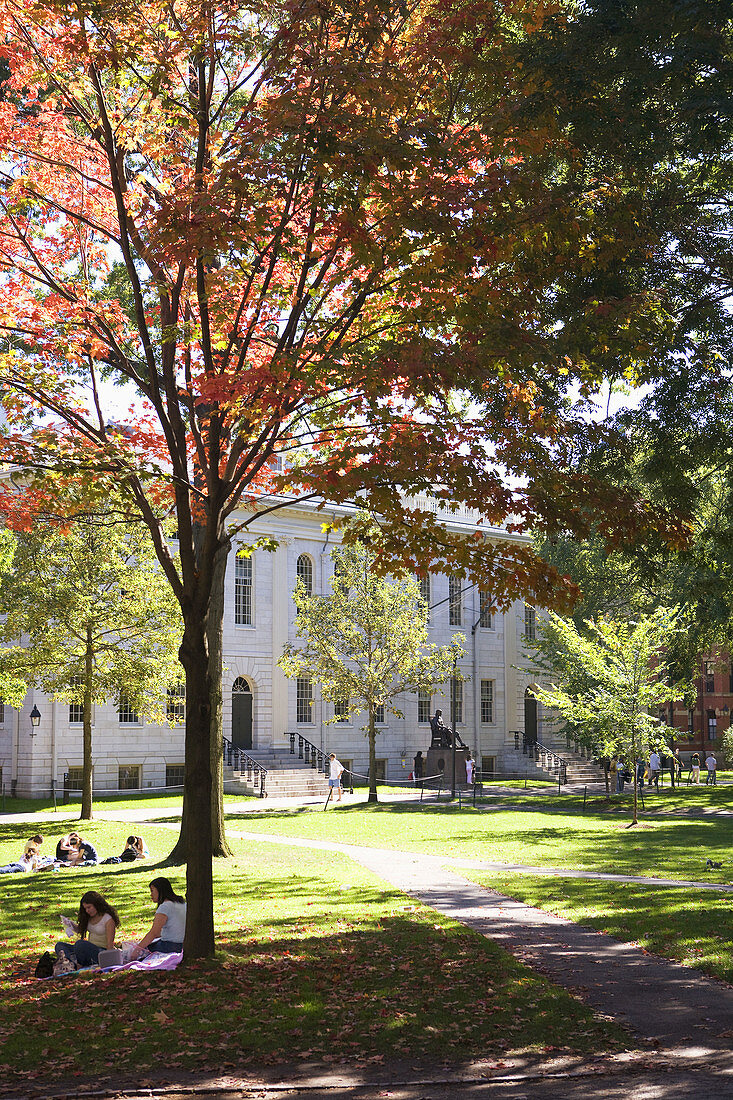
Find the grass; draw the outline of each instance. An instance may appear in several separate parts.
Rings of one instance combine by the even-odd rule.
[[[634,943],[646,950],[696,968],[714,977],[733,982],[733,947],[731,940],[730,894],[694,891],[682,888],[649,887],[635,884],[584,881],[520,875],[499,875],[470,870],[463,873],[473,881],[531,905],[607,933],[621,940]]]
[[[93,811],[151,809],[170,809],[172,814],[180,813],[182,804],[182,796],[181,792],[164,794],[148,794],[132,795],[128,792],[93,800]],[[43,813],[54,810],[53,799],[12,798],[6,795],[0,804],[4,814],[31,813]],[[56,812],[63,816],[76,814],[78,819],[81,803],[80,797],[72,797],[67,804],[63,803],[61,794],[57,798]],[[224,804],[259,800],[257,796],[233,794],[224,794]]]
[[[3,1076],[7,1084],[36,1077],[50,1080],[82,1073],[99,1083],[133,1069],[138,1074],[155,1067],[226,1071],[251,1065],[348,1060],[351,1065],[366,1065],[391,1057],[454,1062],[557,1048],[586,1053],[625,1047],[623,1034],[488,940],[413,902],[344,856],[234,840],[235,857],[216,861],[217,959],[172,973],[149,974],[130,972],[42,982],[29,977],[38,955],[61,937],[59,913],[75,914],[82,891],[98,889],[118,907],[122,918],[121,939],[135,938],[148,928],[153,915],[146,885],[158,870],[154,859],[144,863],[5,877],[0,898],[0,988],[4,1025]],[[118,851],[126,829],[120,824],[93,822],[85,830],[100,852]],[[19,850],[28,825],[0,825],[0,858],[7,860]],[[168,850],[174,833],[157,825],[143,831],[154,855]],[[162,869],[181,887],[183,868]]]
[[[276,834],[475,859],[549,867],[560,867],[696,880],[704,877],[707,857],[724,862],[723,870],[714,872],[719,882],[733,882],[730,852],[733,839],[733,817],[650,818],[637,828],[630,827],[628,820],[607,814],[562,814],[548,800],[527,811],[503,811],[498,807],[483,808],[453,804],[384,803],[337,806],[325,813],[302,809],[227,814],[227,826],[252,833]]]
[[[643,797],[644,803],[639,796],[638,807],[639,814],[677,813],[689,810],[733,810],[733,786],[718,785],[714,787],[694,786],[671,789],[666,787],[659,790],[644,788]],[[489,805],[506,805],[507,798],[511,798],[511,804],[531,807],[558,808],[566,810],[582,810],[585,804],[586,810],[630,814],[632,809],[633,791],[627,787],[622,794],[612,793],[610,803],[606,802],[605,791],[601,785],[594,784],[588,791],[586,800],[582,794],[552,794],[540,795],[524,792],[501,798],[483,798],[476,801]]]

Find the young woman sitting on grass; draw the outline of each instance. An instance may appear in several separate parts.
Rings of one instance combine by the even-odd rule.
[[[185,898],[176,894],[170,881],[163,876],[153,880],[150,884],[151,899],[157,906],[156,913],[150,930],[131,951],[131,959],[138,959],[146,947],[149,951],[165,953],[182,951],[186,919],[186,903]]]
[[[92,965],[97,962],[100,950],[111,949],[114,945],[116,931],[120,925],[120,919],[116,910],[102,895],[95,891],[90,891],[82,895],[77,922],[72,924],[80,939],[75,943],[58,942],[55,946],[55,952],[58,957],[65,955],[78,967]]]

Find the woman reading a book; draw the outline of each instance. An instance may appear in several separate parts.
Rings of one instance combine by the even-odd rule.
[[[74,943],[58,942],[55,946],[56,956],[66,955],[77,967],[92,965],[97,962],[100,950],[113,948],[117,928],[120,924],[120,919],[114,907],[109,904],[103,896],[95,891],[90,891],[82,895],[77,922],[62,917],[62,922],[68,935],[78,934],[80,938]]]

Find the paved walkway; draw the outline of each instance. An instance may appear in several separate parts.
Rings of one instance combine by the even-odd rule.
[[[348,856],[409,895],[490,938],[557,983],[577,993],[596,1010],[628,1025],[638,1038],[666,1051],[672,1047],[689,1055],[729,1054],[733,1032],[733,987],[707,978],[693,969],[645,953],[641,949],[468,882],[451,868],[458,866],[506,868],[501,865],[342,844],[236,831],[231,835],[259,842],[337,852]],[[648,879],[605,875],[616,880],[649,883]]]

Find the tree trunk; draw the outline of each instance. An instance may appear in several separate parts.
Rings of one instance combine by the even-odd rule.
[[[374,709],[370,705],[369,712],[369,725],[368,729],[369,749],[369,786],[368,803],[374,803],[378,802],[376,779],[376,732],[374,716]]]
[[[209,676],[211,688],[210,702],[211,714],[210,748],[212,856],[232,856],[225,834],[223,798],[223,694],[222,687],[224,598],[226,567],[231,542],[227,541],[218,550],[215,557],[206,633],[207,643]],[[180,832],[178,839],[168,858],[169,863],[186,864],[190,845],[198,843],[195,829],[193,835],[189,838],[189,827],[191,816],[188,811],[186,785],[184,781]],[[189,759],[186,755],[186,769]]]
[[[201,617],[194,612],[185,626],[180,655],[186,674],[186,710],[184,807],[186,811],[185,833],[182,822],[181,840],[186,839],[187,874],[186,878],[188,906],[184,944],[185,960],[213,956],[214,949],[213,892],[211,814],[212,780],[211,769],[211,687],[208,666],[206,631]]]
[[[85,668],[83,706],[83,770],[81,807],[80,820],[92,820],[92,770],[93,766],[92,747],[92,686],[93,664],[93,644],[91,627],[88,623],[86,631]]]
[[[212,780],[211,805],[212,855],[220,857],[232,856],[232,852],[227,842],[225,832],[223,793],[223,692],[222,688],[224,591],[227,561],[231,543],[227,541],[218,549],[214,564],[212,593],[209,609],[207,636],[209,660],[211,715],[210,763]]]

